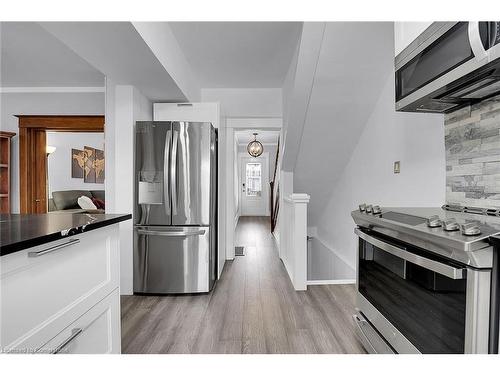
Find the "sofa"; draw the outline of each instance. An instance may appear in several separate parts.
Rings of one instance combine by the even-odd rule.
[[[90,198],[96,198],[105,202],[105,194],[104,190],[67,190],[65,191],[56,191],[52,192],[52,197],[49,201],[48,208],[50,213],[105,213],[103,209],[90,210],[81,208],[78,204],[78,198],[82,196],[86,196]]]

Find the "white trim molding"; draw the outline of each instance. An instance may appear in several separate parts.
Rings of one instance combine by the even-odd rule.
[[[294,193],[284,198],[285,200],[286,201],[292,203],[309,203],[310,197],[308,194],[300,193]]]
[[[286,269],[295,290],[307,290],[307,207],[310,197],[308,194],[293,193],[284,197],[284,206],[279,208],[283,214],[280,219],[280,256]]]
[[[337,280],[307,280],[307,285],[332,285],[349,284],[353,284],[357,283],[355,279],[341,279]]]
[[[15,94],[20,93],[105,93],[105,86],[91,87],[65,87],[59,86],[61,87],[0,87],[0,93],[5,94],[11,93]]]

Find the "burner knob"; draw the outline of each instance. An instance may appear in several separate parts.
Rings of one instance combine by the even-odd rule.
[[[434,215],[428,218],[427,219],[427,226],[433,228],[440,227],[442,224],[440,219],[438,215]]]
[[[381,214],[381,210],[380,206],[376,205],[372,207],[372,211],[374,215],[379,214]]]
[[[359,211],[361,212],[365,212],[366,210],[366,204],[362,203],[364,204],[360,204],[359,207]]]
[[[373,209],[372,205],[367,205],[366,208],[366,213],[372,213],[373,211]]]
[[[479,227],[476,223],[468,223],[461,225],[461,233],[464,235],[468,236],[472,236],[481,234],[481,231]]]
[[[459,225],[454,218],[450,218],[443,221],[442,222],[443,229],[446,231],[454,231],[459,230]]]

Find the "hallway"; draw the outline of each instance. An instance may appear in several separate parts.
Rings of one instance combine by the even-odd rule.
[[[236,230],[236,246],[245,246],[245,256],[237,256],[234,261],[227,261],[221,277],[213,292],[202,295],[170,296],[122,296],[122,353],[329,353],[365,353],[356,336],[351,316],[354,312],[354,285],[310,286],[307,292],[295,292],[279,257],[274,240],[269,230],[270,224],[267,217],[241,217]]]

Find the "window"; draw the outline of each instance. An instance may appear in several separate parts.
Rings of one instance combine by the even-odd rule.
[[[261,163],[246,163],[246,197],[260,197],[262,192],[261,169]]]

